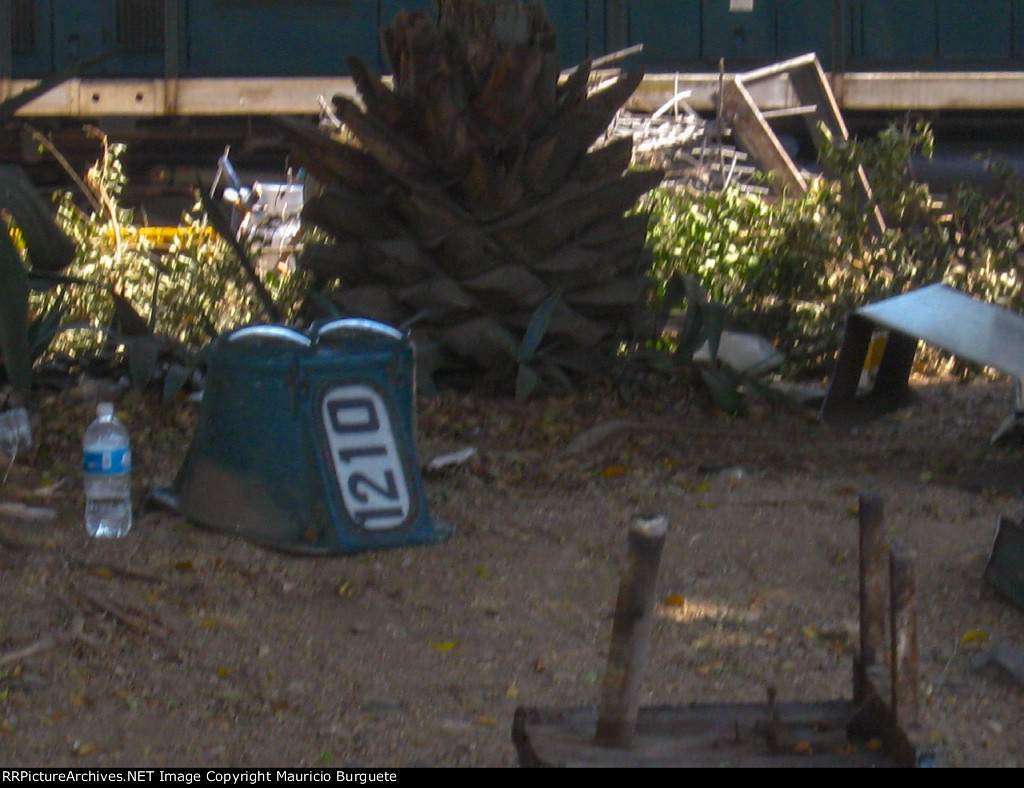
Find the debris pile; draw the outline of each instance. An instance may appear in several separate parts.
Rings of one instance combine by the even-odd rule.
[[[664,186],[672,188],[691,189],[703,192],[721,190],[731,185],[752,193],[767,194],[768,186],[758,182],[758,168],[751,163],[747,154],[731,143],[731,130],[722,122],[722,118],[705,119],[686,102],[691,91],[681,91],[652,114],[633,112],[623,109],[617,115],[607,135],[609,139],[630,138],[634,139],[634,162],[665,170]]]

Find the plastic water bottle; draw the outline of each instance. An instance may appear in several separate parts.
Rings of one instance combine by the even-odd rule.
[[[86,497],[86,530],[92,537],[121,537],[128,533],[132,525],[131,482],[131,454],[129,434],[126,428],[114,415],[113,405],[107,401],[97,404],[97,417],[86,430],[83,438],[84,470],[84,481]]]

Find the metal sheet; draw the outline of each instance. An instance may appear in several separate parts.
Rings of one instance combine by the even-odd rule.
[[[966,360],[994,368],[1015,377],[1024,377],[1024,317],[996,305],[984,302],[944,285],[933,285],[857,310],[856,314],[884,327],[897,330],[940,347]]]
[[[848,315],[844,339],[821,411],[821,419],[832,424],[854,423],[879,416],[908,404],[914,397],[908,383],[919,339],[939,347],[965,360],[996,369],[1019,380],[1024,377],[1024,316],[943,285],[929,286],[858,309]],[[875,374],[874,386],[869,391],[862,391],[862,376],[873,335],[880,330],[888,330],[885,348]]]
[[[1020,608],[1024,610],[1024,525],[1018,520],[1004,516],[999,518],[996,535],[989,562],[985,571],[985,579],[994,588]]]

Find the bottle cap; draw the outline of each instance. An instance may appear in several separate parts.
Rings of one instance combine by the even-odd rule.
[[[101,418],[109,417],[114,414],[114,407],[112,403],[108,402],[101,402],[97,404],[96,411],[97,416]]]

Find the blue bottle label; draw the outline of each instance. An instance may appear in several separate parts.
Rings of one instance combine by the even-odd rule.
[[[85,473],[94,474],[118,474],[130,472],[131,468],[131,452],[129,448],[112,450],[85,452],[83,465]]]

